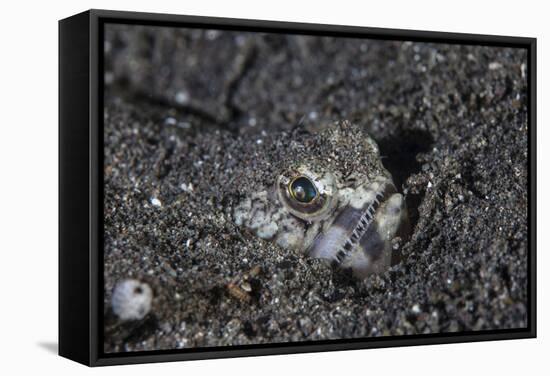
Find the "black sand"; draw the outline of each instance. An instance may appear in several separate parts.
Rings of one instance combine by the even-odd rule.
[[[527,130],[526,51],[520,49],[382,41],[195,31],[154,28],[108,26],[106,36],[105,181],[105,351],[110,352],[367,337],[372,336],[488,330],[527,326]],[[284,250],[240,231],[228,215],[235,192],[244,165],[257,169],[267,157],[277,155],[279,143],[292,141],[292,133],[304,128],[310,131],[345,118],[363,127],[378,141],[385,163],[407,200],[414,228],[411,239],[400,247],[406,259],[384,274],[357,282],[344,272]],[[152,311],[142,323],[118,323],[110,311],[111,290],[118,280],[129,277],[148,281],[155,293]],[[249,300],[238,300],[226,286],[259,264],[261,273],[250,278]]]

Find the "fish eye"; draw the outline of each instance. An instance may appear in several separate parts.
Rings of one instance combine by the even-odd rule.
[[[300,166],[282,172],[278,177],[276,183],[277,196],[285,209],[298,218],[309,221],[320,219],[330,215],[337,202],[335,182],[334,176],[328,172],[320,177],[304,166]]]
[[[288,188],[291,196],[292,197],[299,202],[306,204],[312,202],[318,195],[317,189],[310,179],[304,176],[299,176],[294,179],[290,183]]]

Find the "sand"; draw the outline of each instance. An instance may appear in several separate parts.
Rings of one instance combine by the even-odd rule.
[[[527,326],[527,109],[526,50],[512,48],[311,37],[110,25],[106,30],[105,57],[105,231],[104,258],[105,352],[184,348],[519,328]],[[253,182],[240,175],[279,155],[281,144],[289,142],[297,128],[311,132],[344,118],[360,126],[379,143],[384,162],[407,201],[414,232],[409,240],[400,247],[405,259],[385,273],[359,281],[347,273],[258,239],[232,224],[231,205]],[[110,299],[115,284],[126,277],[148,282],[154,293],[151,313],[139,322],[122,322],[112,313]],[[251,291],[244,296],[228,288],[229,283],[239,284],[255,269],[247,281]],[[247,184],[239,191],[238,178]]]

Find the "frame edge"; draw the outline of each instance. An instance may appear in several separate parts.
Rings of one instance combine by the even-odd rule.
[[[88,196],[90,189],[88,174],[89,168],[88,144],[89,140],[89,124],[88,120],[89,108],[89,55],[88,42],[90,34],[89,26],[89,11],[59,21],[58,25],[59,81],[59,183],[59,243],[58,256],[59,272],[58,281],[59,304],[58,326],[59,355],[86,365],[90,365],[89,346],[89,313],[90,309],[89,292],[91,277],[89,273],[90,251],[88,243],[89,232],[88,228],[89,220]]]
[[[511,339],[536,338],[536,70],[536,38],[495,36],[457,33],[371,28],[366,27],[326,25],[276,21],[265,21],[241,19],[114,11],[92,9],[79,15],[60,21],[60,206],[60,355],[64,356],[90,366],[97,366],[152,362],[255,356],[326,351],[336,351],[432,344],[443,344]],[[99,348],[98,338],[99,293],[97,284],[98,278],[98,254],[101,250],[97,233],[98,219],[98,173],[100,159],[98,151],[99,133],[99,121],[98,108],[101,96],[100,90],[99,53],[101,53],[98,27],[103,19],[118,18],[137,21],[144,18],[157,22],[171,22],[178,23],[187,22],[215,26],[225,26],[260,27],[281,30],[293,29],[306,33],[322,28],[332,33],[355,33],[363,35],[374,34],[386,39],[399,37],[405,34],[412,36],[411,40],[430,41],[442,41],[452,39],[457,43],[483,44],[488,42],[492,45],[511,44],[528,49],[529,61],[529,111],[530,119],[529,124],[530,158],[529,165],[532,202],[529,206],[530,214],[529,218],[531,243],[529,248],[531,275],[529,327],[523,330],[512,333],[482,333],[441,338],[395,338],[388,342],[382,341],[324,344],[306,343],[302,346],[281,346],[277,344],[266,348],[234,349],[204,349],[208,351],[188,353],[160,354],[153,352],[146,354],[121,354],[116,357],[102,357]],[[61,260],[62,217],[61,210],[62,196],[61,187],[64,182],[62,178],[61,131],[69,125],[62,126],[62,73],[61,24],[81,15],[85,15],[88,34],[88,77],[86,90],[73,83],[75,93],[81,96],[85,91],[88,96],[86,120],[89,139],[84,149],[89,152],[85,170],[88,178],[86,207],[89,224],[86,228],[89,251],[86,271],[89,283],[86,293],[89,306],[86,312],[82,312],[87,319],[87,347],[86,356],[82,361],[63,353],[61,343],[61,303],[62,299]],[[82,344],[83,338],[78,336],[78,341]]]

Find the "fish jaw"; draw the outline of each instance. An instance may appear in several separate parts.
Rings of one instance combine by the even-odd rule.
[[[324,231],[319,233],[307,251],[310,257],[324,259],[343,268],[351,268],[355,276],[362,278],[374,273],[381,273],[390,266],[393,260],[391,241],[403,227],[407,217],[403,196],[397,192],[390,179],[382,179],[360,187],[349,195],[348,202],[337,215],[333,223]]]

